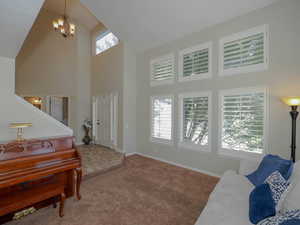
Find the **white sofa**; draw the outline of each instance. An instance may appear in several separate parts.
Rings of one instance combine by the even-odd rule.
[[[198,219],[195,225],[253,225],[249,220],[249,196],[254,187],[254,185],[244,176],[251,173],[257,169],[260,163],[261,159],[254,161],[242,160],[238,174],[236,171],[226,171],[212,193],[211,194],[208,203]],[[294,171],[292,176],[294,181],[294,190],[290,191],[286,199],[286,208],[295,209],[300,209],[300,178],[300,161],[294,166]],[[295,177],[297,177],[297,183]]]

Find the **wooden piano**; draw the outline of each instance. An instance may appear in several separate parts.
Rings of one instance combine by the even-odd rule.
[[[60,202],[59,214],[62,218],[65,199],[75,195],[79,199],[81,198],[80,193],[80,185],[82,176],[81,165],[81,158],[75,146],[73,137],[58,138],[38,140],[29,140],[21,142],[14,142],[0,145],[0,224],[12,219],[19,212],[29,208],[38,209],[53,204],[56,208],[56,203]]]

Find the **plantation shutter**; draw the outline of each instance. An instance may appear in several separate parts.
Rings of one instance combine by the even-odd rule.
[[[235,68],[255,65],[265,63],[264,41],[264,37],[265,33],[264,32],[253,35],[240,39],[224,43],[223,50],[224,51],[223,66],[224,70],[229,69]]]
[[[209,50],[208,48],[206,49],[200,50],[184,54],[183,57],[183,77],[187,77],[195,75],[197,75],[210,72],[209,71]]]
[[[264,144],[264,104],[265,106],[264,97],[264,93],[258,93],[253,93],[237,95],[227,95],[223,96],[223,105],[222,109],[223,117],[222,142],[222,147],[225,148],[235,150],[255,152],[262,153]]]
[[[164,98],[154,98],[152,101],[152,137],[155,138],[169,140],[173,139],[172,138],[172,98],[168,97]]]
[[[190,142],[195,144],[206,145],[208,144],[208,97],[206,96],[204,97],[191,97],[183,98],[183,140],[186,142]]]
[[[155,60],[151,63],[152,77],[152,81],[161,81],[173,79],[174,75],[174,60],[173,56],[169,55],[171,56],[160,58],[162,59]]]

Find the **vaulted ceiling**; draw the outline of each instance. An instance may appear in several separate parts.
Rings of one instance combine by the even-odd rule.
[[[68,0],[67,3],[67,12],[68,16],[72,19],[77,21],[84,25],[91,30],[95,28],[99,23],[98,19],[82,4],[81,4],[79,0]],[[43,6],[46,10],[48,10],[57,14],[61,14],[61,16],[64,12],[64,0],[45,0],[45,2]]]
[[[15,58],[19,51],[38,14],[43,4],[44,0],[0,0],[0,5],[0,56],[11,58]]]
[[[278,0],[79,0],[84,4],[92,11],[94,15],[123,40],[128,41],[140,51],[157,46],[168,41],[174,40],[191,33],[199,31],[204,28],[213,25],[223,22],[266,6]]]

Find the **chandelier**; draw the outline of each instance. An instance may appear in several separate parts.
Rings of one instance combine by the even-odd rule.
[[[64,38],[73,37],[75,34],[76,27],[75,24],[69,22],[69,20],[66,14],[67,3],[66,1],[68,0],[65,0],[64,15],[61,17],[53,21],[53,24],[54,30],[61,34]]]

